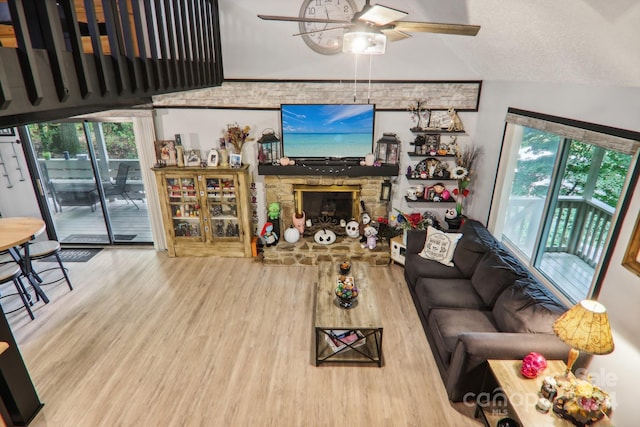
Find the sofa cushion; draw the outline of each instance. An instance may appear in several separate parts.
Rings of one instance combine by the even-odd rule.
[[[495,325],[491,311],[438,308],[431,310],[427,323],[437,351],[440,358],[447,365],[450,361],[451,355],[454,350],[460,334],[472,332],[497,332],[498,330]]]
[[[494,238],[482,224],[474,220],[466,220],[460,230],[463,236],[458,243],[454,253],[453,262],[456,267],[463,273],[465,277],[471,277],[475,269],[483,255],[492,248],[496,247],[497,243]]]
[[[471,284],[487,306],[492,307],[502,290],[514,283],[516,279],[527,276],[527,271],[513,258],[501,251],[495,249],[486,253],[479,262],[471,278]]]
[[[424,247],[419,254],[421,257],[439,262],[446,266],[453,267],[454,265],[452,261],[458,240],[462,237],[462,233],[446,233],[428,225]]]
[[[454,266],[455,267],[449,267],[435,261],[425,259],[421,257],[416,253],[407,253],[405,260],[405,277],[410,286],[414,287],[418,280],[423,277],[434,278],[465,278],[464,274]]]
[[[567,310],[552,294],[533,278],[524,278],[516,281],[514,285],[505,289],[498,297],[493,309],[493,313],[496,324],[501,331],[507,332],[530,333],[546,333],[553,334],[553,324],[560,315]]]
[[[426,316],[432,308],[455,308],[478,309],[488,309],[486,305],[474,290],[470,283],[469,279],[444,279],[422,278],[417,281],[415,288],[415,292],[422,310]]]

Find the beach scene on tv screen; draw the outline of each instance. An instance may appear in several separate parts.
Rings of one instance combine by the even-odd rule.
[[[363,157],[372,150],[374,115],[374,105],[281,105],[282,123],[282,132],[284,155],[291,157]]]

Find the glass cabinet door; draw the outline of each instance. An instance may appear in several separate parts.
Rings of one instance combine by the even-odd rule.
[[[241,236],[238,218],[238,208],[236,194],[237,183],[232,176],[222,176],[218,177],[210,177],[206,178],[206,192],[208,212],[211,224],[211,236],[213,240],[230,239],[237,241]]]
[[[168,194],[169,206],[171,213],[174,237],[197,238],[202,239],[201,226],[201,209],[195,177],[166,177],[166,185]]]

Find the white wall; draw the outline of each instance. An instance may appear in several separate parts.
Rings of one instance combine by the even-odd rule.
[[[488,82],[484,81],[475,139],[483,143],[491,154],[482,159],[484,177],[478,183],[483,192],[490,194],[504,128],[504,118],[508,107],[512,107],[640,132],[638,117],[640,110],[640,88],[620,87],[599,87],[562,84]],[[623,267],[621,261],[629,240],[640,209],[640,185],[633,190],[634,196],[627,216],[624,221],[601,291],[599,299],[608,309],[616,346],[614,353],[604,356],[595,356],[589,370],[605,389],[615,394],[617,406],[613,415],[617,426],[637,425],[636,390],[640,380],[640,335],[637,331],[637,326],[640,322],[640,278]],[[489,214],[490,199],[475,198],[473,203],[474,213],[479,219]]]
[[[16,143],[18,136],[0,136],[0,152],[5,165],[0,165],[0,212],[3,217],[27,216],[41,218],[40,214],[21,145]],[[5,167],[8,178],[4,176],[5,172]],[[19,166],[21,170],[17,170]]]

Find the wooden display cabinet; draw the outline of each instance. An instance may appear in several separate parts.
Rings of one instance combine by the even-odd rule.
[[[160,199],[169,256],[208,256],[251,257],[251,243],[250,202],[248,176],[248,165],[238,168],[228,168],[172,167],[154,168]]]

